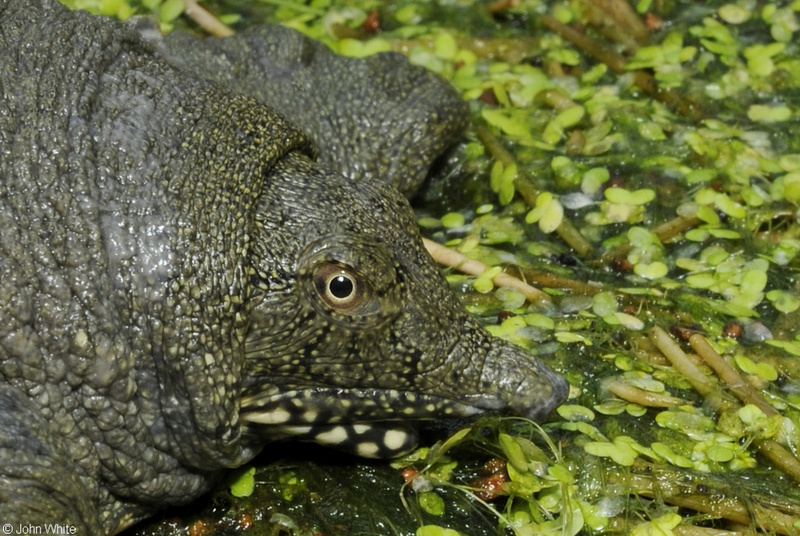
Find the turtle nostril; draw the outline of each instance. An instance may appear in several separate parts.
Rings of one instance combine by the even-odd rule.
[[[554,409],[565,401],[570,387],[565,378],[548,367],[525,351],[508,343],[495,339],[493,343],[495,347],[490,353],[483,370],[482,382],[491,384],[491,388],[486,390],[503,406],[501,407],[510,413],[529,418],[535,421],[543,421]],[[485,408],[480,403],[474,402],[477,407]]]

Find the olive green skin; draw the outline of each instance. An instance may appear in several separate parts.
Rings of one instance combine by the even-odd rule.
[[[327,49],[281,29],[260,30],[226,41],[159,40],[152,32],[67,10],[48,0],[0,0],[0,435],[0,522],[20,525],[55,523],[75,527],[78,534],[113,534],[167,505],[188,502],[208,489],[225,470],[246,463],[271,440],[292,437],[341,444],[367,456],[391,456],[413,444],[413,431],[393,423],[500,411],[541,419],[567,396],[564,380],[522,350],[490,337],[464,310],[423,248],[409,204],[396,188],[409,192],[422,180],[431,161],[465,129],[465,106],[443,81],[390,55],[381,60],[332,60]],[[353,287],[345,300],[331,294],[330,273],[342,275]],[[262,48],[275,39],[289,63],[265,62]],[[343,436],[361,430],[379,432],[348,446]],[[307,67],[310,78],[290,78]]]

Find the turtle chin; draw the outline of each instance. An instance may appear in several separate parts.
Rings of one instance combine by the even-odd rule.
[[[435,396],[391,390],[326,388],[311,388],[285,391],[279,393],[247,396],[243,398],[240,416],[249,433],[263,439],[311,441],[366,458],[393,458],[408,453],[417,445],[419,435],[414,422],[435,419],[451,419],[463,422],[487,411],[502,408],[501,402],[485,397],[476,398],[475,405]]]

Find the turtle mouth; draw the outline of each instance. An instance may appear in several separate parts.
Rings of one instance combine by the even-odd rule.
[[[393,390],[327,388],[293,389],[273,394],[257,394],[243,397],[240,413],[240,418],[250,434],[272,440],[294,440],[311,441],[370,458],[393,458],[404,454],[416,447],[418,435],[414,425],[415,421],[471,418],[489,411],[501,410],[505,405],[501,400],[483,395],[466,402],[438,396]]]

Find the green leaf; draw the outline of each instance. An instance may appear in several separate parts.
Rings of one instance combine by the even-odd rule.
[[[232,495],[236,497],[245,497],[249,496],[253,493],[255,486],[255,481],[254,477],[255,473],[255,467],[244,467],[233,473],[230,482],[229,487]]]
[[[627,329],[637,331],[644,329],[644,324],[641,319],[629,314],[621,312],[615,312],[610,316],[613,316],[616,320],[615,324],[621,325]]]
[[[643,205],[648,203],[655,198],[655,191],[651,189],[640,189],[632,192],[626,189],[617,187],[618,188],[607,188],[604,192],[606,199],[614,203],[637,205]]]
[[[751,105],[748,109],[747,114],[748,118],[754,122],[769,123],[783,122],[789,120],[793,115],[791,110],[786,106]]]
[[[720,463],[724,463],[730,461],[736,457],[737,451],[735,447],[728,443],[719,443],[711,446],[706,449],[705,454],[711,460]]]
[[[786,351],[786,352],[796,356],[800,356],[800,341],[769,340],[764,342],[769,345],[781,348]]]
[[[526,121],[521,117],[501,109],[483,109],[481,112],[482,117],[490,124],[498,128],[510,136],[525,137],[529,135],[529,127]]]
[[[735,362],[740,369],[746,373],[756,375],[768,381],[775,381],[778,377],[778,373],[772,365],[766,362],[757,363],[743,355],[738,354],[734,356]]]
[[[666,264],[660,261],[656,261],[651,263],[637,263],[634,267],[634,273],[640,276],[650,280],[662,278],[666,276],[669,270]]]
[[[441,217],[441,223],[444,227],[449,228],[455,228],[462,227],[465,223],[465,219],[463,214],[456,212],[448,213]]]
[[[588,170],[583,174],[581,181],[581,190],[585,193],[591,195],[599,191],[603,184],[604,184],[609,180],[610,174],[607,168],[603,167],[596,167]]]
[[[523,316],[525,323],[529,326],[536,327],[540,329],[553,330],[555,327],[555,323],[552,318],[541,314],[535,313],[531,313]]]
[[[521,446],[517,443],[517,439],[516,437],[501,433],[498,438],[501,447],[507,459],[515,468],[518,472],[523,473],[528,471],[528,464]]]
[[[450,449],[461,442],[473,429],[470,427],[466,427],[453,434],[446,440],[435,448],[432,448],[429,454],[429,462],[437,461],[442,456]]]
[[[578,422],[567,422],[560,425],[561,428],[568,431],[576,431],[587,436],[593,440],[599,442],[606,441],[607,439],[597,428],[585,422],[576,421]]]
[[[617,438],[612,442],[591,442],[584,445],[584,450],[588,453],[596,456],[605,457],[609,457],[616,463],[623,466],[632,466],[637,456],[636,452],[627,442],[623,440],[622,436]]]
[[[592,310],[597,316],[604,317],[610,315],[617,311],[619,306],[616,295],[613,292],[607,291],[596,293],[592,300]]]
[[[765,288],[767,281],[767,274],[763,271],[752,269],[754,270],[748,270],[742,274],[742,282],[740,286],[740,290],[741,294],[754,295],[761,292]]]
[[[123,4],[122,0],[101,0],[100,5],[100,13],[107,16],[115,16],[119,11]]]
[[[792,293],[784,290],[775,289],[766,294],[767,299],[771,301],[775,309],[783,313],[791,313],[800,308],[800,299]]]
[[[667,444],[656,442],[651,445],[651,449],[659,456],[665,459],[670,463],[678,467],[693,468],[694,464],[689,458],[680,455],[674,452]]]
[[[440,58],[448,60],[453,60],[456,55],[458,47],[455,39],[451,33],[442,31],[441,33],[437,34],[434,44],[435,54]]]
[[[631,536],[674,536],[673,529],[681,523],[682,517],[676,513],[669,513],[656,518],[649,521],[635,526],[631,531]]]
[[[557,341],[567,344],[572,343],[583,343],[584,345],[591,346],[593,343],[591,339],[579,334],[571,332],[564,331],[560,331],[555,333],[555,337]]]
[[[350,38],[344,38],[338,42],[338,52],[344,55],[354,57],[367,57],[382,52],[391,51],[391,44],[384,39],[374,39],[367,41],[362,41]]]
[[[160,21],[163,23],[171,22],[178,18],[182,13],[184,9],[184,0],[165,0],[161,6],[160,13]]]
[[[646,122],[639,125],[638,129],[640,136],[648,140],[654,141],[658,141],[665,140],[666,136],[663,131],[661,127],[657,123],[653,122]]]
[[[420,493],[417,497],[420,507],[426,512],[435,516],[440,516],[444,514],[445,508],[445,502],[439,495],[432,491]]]
[[[720,220],[719,215],[715,210],[707,205],[701,205],[697,207],[697,217],[710,225],[719,225]]]
[[[688,285],[693,288],[708,288],[716,283],[716,278],[714,274],[706,272],[702,272],[704,273],[692,274],[687,276],[685,280]]]
[[[440,527],[435,525],[426,525],[419,527],[416,531],[415,536],[464,536],[460,533],[452,529]]]
[[[741,24],[750,19],[752,11],[736,4],[726,4],[718,9],[718,14],[721,19],[730,24]]]
[[[600,404],[594,405],[594,409],[598,412],[604,415],[619,415],[626,411],[627,402],[620,399],[613,398],[604,401]]]
[[[560,482],[566,484],[570,484],[574,483],[574,477],[567,467],[559,464],[551,465],[547,469],[548,474]]]
[[[574,105],[562,111],[556,116],[555,120],[561,127],[565,128],[576,125],[585,115],[585,108],[580,105]]]
[[[589,422],[595,419],[595,415],[591,410],[585,406],[573,404],[563,404],[556,409],[557,413],[564,419],[568,421],[576,421]]]
[[[550,233],[556,230],[562,222],[564,213],[563,207],[557,199],[551,199],[543,208],[543,212],[538,221],[540,229],[543,233]]]
[[[746,216],[746,209],[740,204],[734,201],[728,196],[724,194],[718,194],[715,198],[715,206],[723,212],[734,218],[741,219]]]
[[[534,208],[526,215],[525,221],[528,223],[538,223],[541,231],[545,233],[553,232],[562,222],[564,213],[562,204],[549,192],[546,191],[539,194],[536,199]]]

